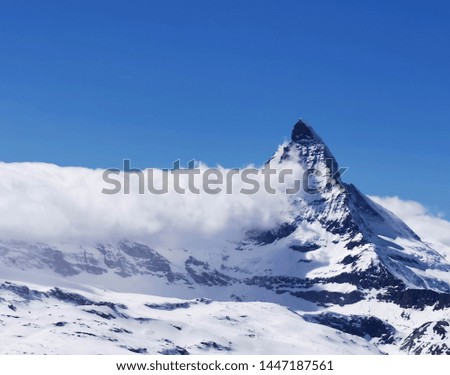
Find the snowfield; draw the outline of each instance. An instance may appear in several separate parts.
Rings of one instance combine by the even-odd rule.
[[[272,303],[254,302],[218,302],[205,299],[184,300],[135,294],[117,293],[97,290],[91,293],[62,289],[50,289],[34,286],[30,287],[4,281],[0,284],[0,327],[1,331],[0,342],[1,354],[204,354],[316,354],[320,353],[339,354],[381,354],[377,348],[363,339],[318,324],[308,323],[298,314],[284,307]]]

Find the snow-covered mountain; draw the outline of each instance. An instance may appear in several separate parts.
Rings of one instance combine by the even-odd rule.
[[[290,142],[283,144],[266,164],[278,170],[290,168],[300,177],[309,170],[307,188],[289,196],[289,206],[282,219],[274,228],[249,230],[237,240],[220,237],[215,241],[177,247],[126,238],[110,241],[35,242],[20,240],[0,241],[0,270],[3,281],[0,287],[1,314],[0,319],[1,341],[8,345],[8,352],[48,353],[76,351],[80,353],[117,353],[127,351],[146,353],[200,353],[224,351],[231,353],[312,353],[378,353],[449,354],[450,266],[444,257],[423,242],[405,223],[361,193],[354,185],[343,183],[337,162],[326,145],[311,127],[300,121],[294,126]],[[106,344],[102,348],[95,344],[100,341]]]

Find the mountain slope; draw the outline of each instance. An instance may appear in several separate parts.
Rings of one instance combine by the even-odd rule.
[[[34,243],[27,241],[0,241],[0,270],[5,279],[38,284],[81,289],[88,285],[124,292],[152,294],[185,299],[206,298],[226,303],[234,309],[243,301],[255,303],[261,301],[279,304],[295,310],[307,320],[308,327],[320,325],[363,338],[386,352],[394,353],[401,349],[407,353],[445,352],[445,341],[437,348],[416,350],[415,331],[430,341],[443,330],[429,330],[423,325],[447,321],[450,304],[450,266],[444,257],[426,244],[404,223],[393,214],[368,198],[354,186],[343,182],[339,165],[322,139],[302,120],[294,126],[290,142],[283,144],[265,165],[279,171],[290,169],[293,173],[290,184],[296,179],[302,182],[302,188],[287,197],[289,205],[282,222],[268,230],[248,230],[238,241],[220,237],[215,240],[195,247],[185,246],[176,247],[128,239],[100,243],[85,241]],[[286,186],[276,186],[281,194]],[[266,349],[262,346],[259,352],[264,353]]]

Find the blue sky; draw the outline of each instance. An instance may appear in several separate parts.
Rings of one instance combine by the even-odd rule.
[[[450,158],[449,136],[450,114],[450,3],[445,1],[179,1],[1,1],[0,9],[0,161],[43,161],[65,166],[119,167],[123,158],[131,158],[136,167],[169,167],[174,159],[185,161],[195,158],[212,165],[219,164],[229,167],[240,167],[250,163],[262,164],[288,135],[298,116],[310,123],[328,144],[342,166],[350,167],[345,177],[367,194],[394,195],[422,202],[434,212],[443,212],[450,216],[449,176]]]

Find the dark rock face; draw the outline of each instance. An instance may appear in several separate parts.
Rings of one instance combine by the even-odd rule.
[[[448,321],[442,320],[443,321],[432,322],[428,322],[417,328],[401,343],[401,350],[405,351],[411,354],[450,355],[450,325]]]
[[[159,353],[163,355],[189,355],[189,352],[184,348],[177,346],[176,347],[168,349],[165,349],[160,352]]]
[[[199,348],[204,349],[208,349],[210,348],[219,351],[231,351],[231,347],[222,345],[212,341],[205,342],[203,341],[198,346]]]
[[[144,244],[133,242],[123,241],[118,244],[117,248],[111,245],[106,245],[98,244],[96,248],[104,257],[105,266],[115,271],[119,275],[123,277],[130,277],[139,274],[143,275],[146,274],[155,275],[167,278],[168,282],[181,281],[185,280],[183,276],[173,273],[169,261],[155,250]]]
[[[98,261],[94,258],[92,254],[86,252],[75,254],[66,254],[56,248],[50,247],[43,247],[35,250],[37,254],[36,255],[40,263],[45,265],[52,269],[56,273],[63,276],[72,276],[80,274],[82,271],[95,275],[100,275],[107,272],[106,268],[101,267]]]
[[[447,338],[447,335],[449,328],[448,328],[450,325],[448,321],[438,321],[434,326],[432,331],[443,339]]]
[[[295,223],[284,223],[277,228],[269,231],[261,232],[252,232],[248,233],[248,239],[258,245],[266,245],[274,242],[277,240],[284,238],[288,236],[296,230],[298,225]]]
[[[151,260],[155,260],[156,265],[161,264],[162,268],[166,269],[167,265],[167,261],[154,250],[147,246],[139,243],[120,242],[119,249],[128,255],[134,258],[144,259]]]
[[[107,313],[93,309],[89,309],[91,310],[82,310],[84,311],[91,314],[96,315],[102,318],[107,320],[116,319],[116,316],[112,315],[114,314]]]
[[[450,307],[450,294],[446,293],[439,293],[431,290],[423,289],[403,289],[395,288],[397,289],[392,289],[386,294],[378,294],[378,299],[386,301],[393,302],[404,308],[413,308],[421,310],[428,306],[434,306],[434,310],[439,310]]]
[[[291,138],[292,142],[297,143],[308,142],[312,141],[321,142],[321,141],[317,134],[304,122],[300,119],[294,126],[294,127],[291,134]]]
[[[94,305],[95,303],[94,302],[79,294],[74,293],[66,292],[58,288],[53,288],[55,289],[50,290],[47,295],[49,296],[65,302],[73,304],[79,306]]]
[[[55,250],[51,248],[46,248],[42,250],[44,261],[52,269],[57,273],[63,276],[70,276],[75,275],[80,273],[80,271],[76,270],[74,266],[70,263],[65,260],[63,255],[61,251]]]
[[[121,242],[119,245],[119,249],[128,255],[136,259],[136,265],[139,269],[143,269],[149,272],[160,272],[164,274],[171,273],[170,263],[162,256],[154,250],[147,246],[142,244],[136,243]]]
[[[202,285],[213,286],[223,286],[228,285],[232,282],[232,278],[214,269],[210,269],[209,264],[201,261],[191,256],[185,261],[185,267],[187,272],[192,279],[197,283]]]
[[[313,244],[296,245],[292,245],[289,247],[290,249],[301,253],[305,253],[317,250],[321,247],[320,246],[316,244],[312,243]]]
[[[357,286],[359,289],[363,290],[367,289],[398,288],[404,287],[403,282],[394,276],[381,264],[376,265],[371,265],[365,270],[356,270],[353,272],[344,272],[326,279],[319,279],[322,281],[335,282],[340,284],[347,283]]]
[[[282,293],[286,293],[293,289],[298,288],[302,289],[307,287],[311,285],[310,281],[302,278],[293,277],[285,276],[254,276],[250,278],[244,280],[245,284],[258,286],[266,289],[273,290],[280,294]]]
[[[364,294],[360,291],[354,291],[347,293],[324,291],[299,291],[291,292],[290,294],[308,301],[313,302],[320,306],[324,306],[337,305],[341,306],[355,303],[362,300],[364,298]]]
[[[331,152],[320,137],[311,127],[301,120],[299,120],[294,126],[291,136],[291,143],[288,147],[287,151],[294,147],[298,150],[302,160],[306,160],[303,164],[306,170],[313,168],[319,164],[319,162],[323,162],[324,164],[333,174],[338,172],[339,168],[338,164]],[[337,179],[339,180],[339,176],[337,175]],[[287,155],[286,151],[285,155]]]
[[[124,346],[121,346],[124,348],[128,350],[133,353],[138,354],[145,354],[147,353],[147,349],[145,348],[136,348]]]
[[[28,288],[27,286],[17,285],[14,284],[7,281],[6,281],[0,285],[0,289],[6,290],[11,292],[24,299],[29,301],[34,300],[38,300],[46,296],[46,294],[42,292]]]
[[[373,316],[366,316],[350,315],[348,316],[330,312],[317,314],[307,314],[303,316],[307,321],[324,325],[337,329],[350,334],[365,338],[368,336],[371,338],[379,338],[379,342],[388,344],[393,342],[396,330],[393,326]]]
[[[334,292],[323,290],[304,290],[308,288],[324,282],[320,279],[313,279],[284,276],[254,276],[251,278],[245,279],[243,282],[247,285],[252,285],[274,291],[277,294],[287,294],[315,303],[320,306],[329,306],[335,304],[341,306],[354,303],[361,301],[364,297],[363,291],[357,290],[348,293]]]
[[[173,311],[179,309],[186,309],[190,307],[192,303],[186,302],[179,302],[181,303],[176,303],[152,304],[145,304],[145,306],[152,309],[169,311]]]

